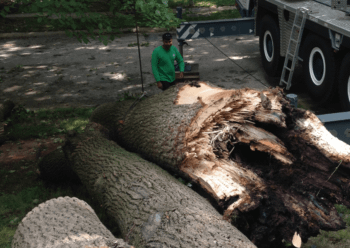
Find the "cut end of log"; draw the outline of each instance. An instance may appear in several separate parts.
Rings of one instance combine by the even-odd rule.
[[[290,165],[296,160],[287,149],[282,141],[272,133],[255,126],[256,123],[271,124],[276,124],[281,128],[286,127],[285,115],[282,111],[282,104],[278,101],[282,98],[279,91],[264,91],[264,94],[252,89],[230,90],[225,90],[208,86],[202,82],[200,88],[193,88],[185,85],[178,93],[178,104],[193,104],[195,99],[203,101],[202,108],[192,122],[186,134],[186,158],[181,167],[191,175],[194,181],[198,181],[198,178],[208,178],[201,184],[214,198],[223,202],[235,199],[242,204],[239,208],[248,210],[257,205],[256,200],[252,200],[250,196],[255,189],[263,190],[265,186],[255,173],[247,172],[240,160],[240,152],[242,146],[254,151],[263,153],[286,165]],[[219,182],[210,179],[221,174],[220,178],[228,178]],[[219,158],[232,160],[230,166],[219,160]],[[266,106],[261,106],[268,102],[269,113]],[[257,119],[254,118],[257,111],[259,114]],[[194,98],[196,93],[200,96]],[[240,181],[240,186],[235,182]]]
[[[320,229],[339,230],[344,224],[332,206],[333,205],[316,198],[313,192],[317,189],[323,188],[326,195],[334,202],[341,198],[345,202],[344,195],[338,187],[326,181],[330,174],[326,174],[332,166],[332,162],[350,156],[350,147],[344,144],[341,153],[335,150],[340,141],[331,135],[315,115],[309,112],[293,108],[288,101],[280,88],[265,90],[261,92],[252,89],[228,90],[212,87],[200,81],[201,88],[185,86],[178,91],[176,104],[194,104],[199,102],[202,106],[186,131],[184,151],[186,155],[179,169],[186,173],[204,189],[217,200],[224,211],[224,218],[229,220],[236,211],[244,214],[254,210],[259,217],[262,230],[268,226],[278,229],[291,241],[296,226],[303,231],[306,240],[310,235],[316,235]],[[282,212],[291,214],[295,218],[293,226],[288,226],[288,221]],[[305,140],[304,145],[298,148],[298,139]],[[329,196],[334,190],[339,191],[336,196]],[[253,231],[252,240],[260,236]],[[277,211],[269,214],[272,205]],[[324,157],[332,159],[325,164]],[[307,143],[312,144],[313,148],[305,147]],[[291,139],[292,133],[297,139]],[[304,169],[310,165],[313,169]]]
[[[181,88],[178,93],[177,97],[175,101],[175,105],[193,104],[200,100],[198,98],[202,99],[201,100],[201,104],[207,104],[214,100],[221,98],[229,97],[231,94],[229,93],[235,91],[233,90],[230,91],[216,87],[214,87],[210,86],[203,82],[199,82],[197,83],[201,86],[199,87],[191,87],[190,85],[186,85]]]
[[[74,248],[85,247],[110,247],[110,243],[116,243],[124,245],[119,247],[131,247],[121,239],[116,239],[110,231],[102,224],[94,211],[86,202],[74,197],[58,197],[47,201],[34,208],[23,218],[14,235],[11,247],[27,247],[31,248],[42,247],[61,247],[65,246]]]

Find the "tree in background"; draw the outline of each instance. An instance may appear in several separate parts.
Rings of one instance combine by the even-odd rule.
[[[81,42],[88,44],[87,33],[95,40],[94,30],[98,28],[99,39],[105,46],[115,38],[114,33],[121,33],[120,29],[132,25],[137,26],[141,23],[148,27],[156,27],[165,28],[169,31],[170,27],[176,27],[185,19],[178,19],[168,6],[167,0],[126,0],[122,1],[118,0],[112,0],[107,2],[110,11],[113,15],[105,15],[90,11],[87,5],[95,0],[58,0],[35,0],[35,3],[31,0],[15,0],[11,6],[6,6],[0,13],[3,18],[10,12],[10,8],[14,8],[19,5],[18,12],[23,13],[33,12],[36,13],[38,23],[42,22],[57,27],[57,25],[68,27],[65,31],[69,37],[75,36]],[[131,11],[136,16],[127,16],[120,19],[122,10]],[[112,19],[117,20],[121,20],[117,27],[112,27],[111,22]],[[80,19],[75,19],[65,14],[75,13]],[[48,19],[54,15],[58,16],[58,19]],[[110,33],[110,36],[100,35],[103,33]],[[78,25],[83,30],[77,30]],[[47,16],[43,15],[47,12]]]
[[[10,11],[10,8],[18,8],[19,13],[27,13],[32,12],[36,13],[38,23],[49,24],[55,27],[67,27],[65,31],[69,37],[75,36],[80,42],[84,41],[85,45],[90,42],[87,38],[87,33],[83,32],[87,30],[91,37],[95,40],[94,30],[98,27],[99,41],[106,45],[115,39],[114,33],[121,33],[120,29],[133,25],[136,26],[140,69],[142,89],[144,92],[140,48],[138,33],[138,25],[141,23],[148,27],[154,27],[167,28],[168,32],[170,27],[175,27],[185,20],[177,18],[169,7],[167,0],[109,0],[105,3],[109,5],[109,11],[113,14],[109,15],[105,15],[89,11],[88,5],[96,0],[72,0],[68,1],[64,0],[14,0],[11,6],[6,6],[0,13],[1,16],[5,18]],[[129,11],[136,15],[122,16],[120,12],[124,10]],[[82,18],[75,19],[65,15],[73,13]],[[112,18],[117,25],[112,28],[111,22]],[[109,37],[101,34],[105,32],[111,33]],[[57,16],[59,19],[48,19],[52,16]],[[44,12],[48,14],[45,17]],[[78,27],[83,30],[77,30]]]

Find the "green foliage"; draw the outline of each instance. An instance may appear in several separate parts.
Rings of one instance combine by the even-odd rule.
[[[20,6],[18,11],[26,13],[30,12],[37,13],[36,17],[38,23],[56,25],[66,27],[65,30],[67,36],[72,37],[73,35],[82,43],[83,40],[86,45],[90,41],[86,38],[88,33],[95,41],[94,29],[99,29],[99,41],[103,43],[106,47],[109,42],[114,40],[115,36],[112,34],[108,37],[101,34],[105,32],[122,33],[116,28],[112,28],[111,22],[115,17],[120,16],[119,11],[126,10],[136,11],[136,15],[129,20],[129,24],[142,24],[148,27],[157,27],[170,29],[170,27],[177,27],[183,20],[178,19],[175,15],[169,8],[166,0],[138,0],[128,1],[123,5],[117,0],[112,0],[108,3],[110,7],[109,11],[113,13],[112,17],[96,13],[91,13],[88,8],[88,4],[95,0],[84,0],[77,2],[74,0],[67,1],[63,0],[61,1],[36,1],[28,6]],[[6,6],[0,13],[1,17],[6,17],[11,8],[20,1],[25,5],[31,2],[31,0],[15,0],[11,6]],[[69,13],[75,13],[81,19],[74,19],[65,15]],[[60,16],[57,20],[48,18],[52,15]],[[89,32],[77,31],[78,26]],[[43,16],[44,12],[48,12],[48,16]],[[83,13],[89,13],[88,16]]]
[[[344,222],[346,222],[347,225],[350,226],[350,209],[349,209],[345,206],[344,205],[340,205],[336,204],[335,207],[337,211],[340,215],[342,218]]]
[[[87,30],[85,21],[73,19],[74,27],[71,22],[64,22],[60,19],[47,19],[42,18],[42,20],[39,24],[36,17],[25,17],[16,19],[14,22],[8,23],[4,27],[4,32],[26,32],[31,31],[36,32],[59,31],[63,31],[68,30],[69,34],[71,30]],[[188,6],[207,7],[215,5],[220,6],[233,6],[235,2],[229,0],[221,1],[203,2],[198,0],[194,0],[193,6],[191,0],[170,0],[168,3],[168,11],[172,12],[176,7],[181,6],[186,9],[186,13],[183,13],[183,17],[182,21],[191,21],[214,20],[237,18],[241,17],[238,10],[229,10],[214,12],[212,10],[210,16],[188,16],[192,13]],[[110,16],[109,20],[112,30],[118,30],[122,28],[135,28],[135,18],[131,15],[123,15],[115,12],[115,16]],[[107,1],[97,2],[87,3],[90,11],[103,12],[109,12],[110,3]],[[146,27],[145,23],[138,22],[139,27]],[[20,12],[16,8],[15,12],[13,11],[10,13],[16,13]],[[28,13],[32,13],[29,8]],[[97,25],[94,29],[98,29]],[[162,4],[162,1],[158,2]],[[113,31],[112,33],[117,34]],[[0,81],[1,83],[1,76]]]
[[[138,13],[142,14],[142,16],[136,15],[138,24],[139,22],[149,27],[157,27],[166,28],[169,30],[170,27],[174,27],[180,24],[184,20],[179,20],[172,11],[169,11],[168,2],[167,0],[146,0],[148,1],[137,0],[135,6],[133,2],[129,1],[127,3],[122,9],[126,8],[130,9],[134,9],[133,5]]]

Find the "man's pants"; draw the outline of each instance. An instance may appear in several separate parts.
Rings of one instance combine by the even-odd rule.
[[[162,89],[163,91],[167,89],[171,86],[175,85],[175,81],[174,81],[171,83],[170,83],[166,81],[160,81],[162,84]]]

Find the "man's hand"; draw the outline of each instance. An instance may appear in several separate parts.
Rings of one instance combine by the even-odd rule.
[[[181,71],[179,77],[182,78],[184,77],[183,71],[182,73]]]
[[[157,83],[157,87],[160,89],[164,88],[162,87],[162,83],[160,81],[158,82]]]

